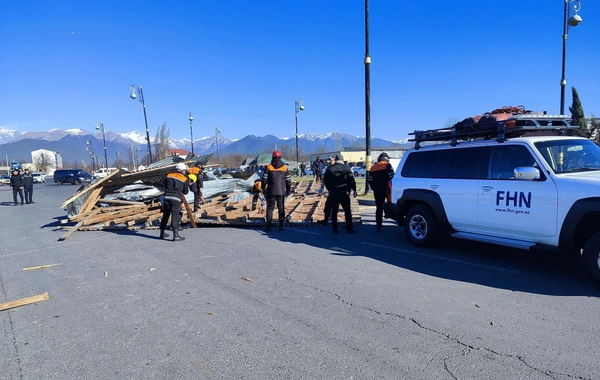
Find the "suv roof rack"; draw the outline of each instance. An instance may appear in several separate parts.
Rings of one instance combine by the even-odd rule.
[[[559,135],[564,135],[566,130],[575,129],[579,126],[571,126],[571,117],[564,115],[547,115],[543,113],[510,114],[506,113],[487,113],[482,116],[475,118],[469,118],[457,123],[450,128],[446,128],[427,130],[416,130],[408,135],[415,135],[414,139],[408,139],[415,142],[415,149],[420,149],[420,142],[441,141],[450,141],[452,146],[457,145],[459,140],[469,140],[479,138],[485,139],[496,138],[496,142],[503,142],[508,138],[521,136],[529,132],[543,132],[550,131],[555,132]]]

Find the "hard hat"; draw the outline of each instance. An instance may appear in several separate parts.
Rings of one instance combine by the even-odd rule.
[[[175,168],[178,171],[182,171],[182,172],[187,170],[187,168],[185,164],[183,163],[178,163]]]
[[[197,176],[194,174],[190,174],[188,175],[189,179],[193,182],[196,182],[197,180]]]
[[[272,155],[272,158],[281,158],[282,156],[280,151],[276,150],[275,150]]]

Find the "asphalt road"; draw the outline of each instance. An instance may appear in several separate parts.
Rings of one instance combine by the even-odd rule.
[[[35,185],[34,204],[14,207],[8,186],[0,186],[0,211],[2,218],[0,257],[0,303],[49,292],[49,300],[0,312],[0,379],[600,379],[600,301],[600,287],[593,283],[580,266],[564,256],[543,252],[529,252],[460,241],[446,241],[437,249],[427,250],[411,247],[400,228],[388,223],[381,234],[374,231],[372,206],[363,209],[365,222],[354,235],[331,235],[331,227],[289,228],[268,233],[258,228],[201,228],[182,231],[187,240],[177,243],[157,239],[158,230],[111,232],[76,232],[63,242],[59,222],[67,213],[59,205],[76,191],[76,186],[47,184]],[[59,263],[51,268],[27,271],[22,268]]]

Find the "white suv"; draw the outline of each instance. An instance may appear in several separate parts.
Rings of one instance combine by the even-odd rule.
[[[442,232],[454,237],[525,249],[536,247],[559,250],[583,257],[586,267],[596,280],[600,280],[600,148],[588,139],[563,136],[537,136],[432,145],[407,151],[397,168],[392,184],[392,198],[394,202],[385,204],[385,216],[395,220],[404,227],[406,235],[412,244],[419,246],[433,246]]]

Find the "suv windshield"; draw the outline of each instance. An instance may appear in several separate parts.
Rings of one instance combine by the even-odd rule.
[[[556,141],[550,141],[538,142],[534,144],[545,160],[556,174],[600,170],[600,148],[589,140],[558,140]]]

